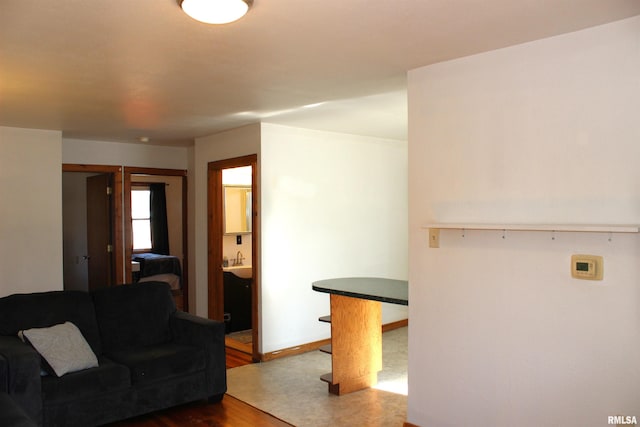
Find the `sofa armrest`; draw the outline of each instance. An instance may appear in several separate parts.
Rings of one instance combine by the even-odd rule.
[[[0,425],[4,426],[19,427],[37,427],[37,424],[31,419],[27,415],[8,394],[4,392],[0,392]]]
[[[206,371],[207,381],[211,396],[223,395],[227,391],[226,378],[225,330],[224,323],[204,318],[180,311],[176,311],[170,319],[170,323],[171,331],[176,342],[200,347],[205,350],[207,363]]]
[[[19,338],[11,336],[0,336],[0,355],[5,359],[7,368],[7,376],[6,391],[21,408],[34,420],[42,421],[42,406],[41,383],[40,373],[41,369],[41,357],[32,347],[22,342]]]
[[[8,383],[9,379],[8,368],[8,362],[5,357],[0,354],[0,393],[8,393]]]

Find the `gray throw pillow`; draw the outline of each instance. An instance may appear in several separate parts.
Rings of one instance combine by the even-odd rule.
[[[98,366],[97,358],[89,345],[78,328],[71,322],[64,323],[45,328],[34,328],[18,332],[18,334],[23,341],[28,341],[44,359],[58,377],[62,376],[68,373]]]

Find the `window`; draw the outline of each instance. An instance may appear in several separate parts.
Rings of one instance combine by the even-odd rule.
[[[131,210],[132,222],[133,244],[133,250],[148,250],[152,248],[151,233],[150,206],[150,190],[147,188],[139,188],[131,190]]]

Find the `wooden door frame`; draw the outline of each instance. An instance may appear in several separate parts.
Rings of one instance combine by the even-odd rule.
[[[187,171],[180,169],[169,169],[138,167],[124,167],[124,181],[123,192],[129,197],[124,197],[124,246],[125,250],[124,259],[130,261],[125,263],[125,277],[128,283],[133,281],[131,262],[133,251],[133,237],[131,215],[131,201],[132,175],[141,174],[159,176],[175,176],[182,177],[182,244],[183,248],[182,271],[182,285],[183,311],[187,312],[189,309],[188,240],[188,194]]]
[[[208,243],[208,317],[215,320],[224,321],[224,293],[222,264],[223,252],[223,218],[224,210],[222,176],[222,170],[236,167],[251,166],[252,172],[252,224],[251,228],[252,260],[252,357],[255,362],[260,360],[258,341],[259,337],[259,318],[260,272],[258,252],[258,246],[260,230],[259,211],[259,183],[257,169],[257,153],[208,163],[207,183]]]
[[[113,193],[113,209],[112,213],[113,229],[113,256],[114,258],[113,267],[115,271],[114,278],[114,283],[116,285],[125,283],[125,275],[123,263],[124,258],[123,253],[123,215],[123,207],[122,203],[123,187],[122,166],[74,164],[62,164],[62,172],[105,173],[112,174],[114,186]]]

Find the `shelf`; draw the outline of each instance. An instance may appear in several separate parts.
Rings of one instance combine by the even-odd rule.
[[[325,382],[330,383],[328,384],[333,384],[332,373],[328,373],[321,375],[320,379]]]
[[[328,373],[321,376],[320,379],[328,384],[329,393],[336,395],[340,395],[340,385],[338,384],[334,384],[333,381],[333,375],[332,373]]]
[[[448,229],[471,230],[494,230],[517,231],[540,231],[563,232],[587,232],[610,233],[640,233],[640,225],[585,225],[577,224],[573,225],[569,224],[489,224],[467,223],[432,223],[421,227],[424,229]]]

